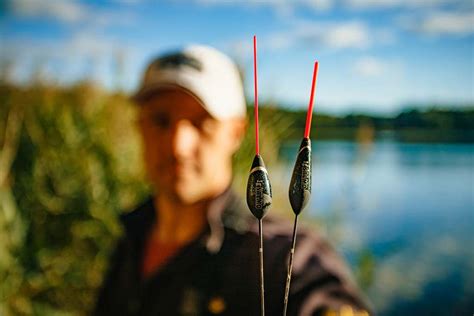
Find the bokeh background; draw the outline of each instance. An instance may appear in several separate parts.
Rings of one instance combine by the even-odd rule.
[[[259,36],[259,71],[261,148],[269,168],[275,196],[274,211],[291,218],[287,189],[296,150],[303,132],[314,59],[320,62],[313,127],[313,194],[310,206],[304,213],[304,223],[323,233],[347,259],[358,282],[380,315],[471,315],[474,311],[474,92],[474,3],[469,0],[260,0],[176,0],[164,1],[128,0],[105,1],[7,0],[0,3],[0,315],[86,315],[91,309],[112,248],[121,231],[117,216],[133,207],[150,193],[144,179],[140,144],[135,125],[135,110],[128,97],[138,85],[145,64],[157,54],[192,42],[213,45],[235,59],[241,69],[250,107],[252,103],[252,35]],[[243,193],[254,146],[250,131],[235,158],[235,188]]]

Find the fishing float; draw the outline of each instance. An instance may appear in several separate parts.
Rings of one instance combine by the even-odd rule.
[[[251,212],[258,221],[259,233],[259,259],[260,281],[260,292],[261,316],[265,316],[264,291],[264,277],[263,254],[263,229],[262,220],[270,208],[272,201],[272,194],[271,187],[268,175],[263,159],[260,155],[259,148],[259,136],[258,113],[258,96],[257,63],[257,43],[256,36],[253,37],[254,59],[254,101],[255,123],[255,156],[252,163],[247,184],[247,203]]]
[[[293,259],[295,251],[298,219],[298,216],[308,203],[311,193],[311,184],[312,180],[311,165],[311,148],[310,131],[313,109],[313,105],[318,69],[318,61],[316,61],[314,65],[314,69],[312,82],[310,99],[307,113],[305,130],[303,139],[300,145],[293,171],[292,177],[290,182],[289,191],[289,198],[292,209],[295,215],[292,238],[292,244],[290,252],[285,289],[283,315],[286,316],[293,264]]]

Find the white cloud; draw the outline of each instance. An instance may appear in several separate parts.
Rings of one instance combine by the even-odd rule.
[[[118,49],[118,44],[110,38],[102,37],[96,35],[92,33],[84,32],[78,33],[67,42],[63,44],[62,50],[68,54],[80,56],[95,56],[108,55],[113,54],[114,51]]]
[[[119,3],[117,4],[130,5],[138,5],[142,3],[144,1],[140,0],[115,0],[113,1]]]
[[[53,58],[67,59],[97,57],[110,55],[122,48],[118,41],[108,37],[102,36],[90,31],[79,31],[65,41],[26,39],[9,39],[6,43],[5,50],[2,50],[2,57],[21,59],[38,59],[47,60]],[[34,50],[28,48],[34,47]]]
[[[387,66],[383,61],[374,57],[369,56],[358,59],[354,65],[354,70],[356,74],[365,77],[380,77],[385,73]]]
[[[291,0],[226,0],[173,0],[177,2],[193,2],[198,4],[211,6],[224,5],[235,5],[243,7],[258,7],[264,6],[273,8],[278,12],[292,12],[297,8],[310,9],[316,11],[326,11],[334,7],[338,4],[340,7],[358,10],[385,9],[396,8],[421,9],[433,9],[445,6],[455,6],[456,8],[467,7],[473,7],[473,2],[464,0]]]
[[[341,49],[344,48],[365,48],[371,45],[371,40],[369,30],[366,24],[361,22],[350,22],[346,23],[335,25],[328,29],[322,33],[323,42],[331,48]]]
[[[357,9],[374,9],[399,8],[433,8],[438,7],[442,5],[449,4],[462,4],[463,1],[459,0],[346,0],[344,4],[350,8]]]
[[[45,80],[66,83],[82,78],[90,78],[95,79],[107,85],[113,84],[116,80],[114,76],[117,70],[113,67],[118,58],[124,58],[128,60],[129,56],[135,54],[135,50],[122,44],[113,38],[97,34],[91,31],[81,31],[64,41],[37,39],[8,39],[5,45],[5,49],[0,50],[0,59],[12,62],[11,79],[17,82],[27,82],[38,75]]]
[[[283,0],[228,0],[224,1],[220,0],[194,0],[195,3],[205,5],[234,5],[250,7],[255,7],[264,6],[272,8],[280,14],[287,15],[293,12],[295,8],[308,8],[317,11],[324,11],[332,8],[334,4],[334,0],[295,0],[291,1]],[[187,0],[175,0],[180,2],[184,2]]]
[[[272,50],[276,50],[289,48],[293,45],[296,38],[295,34],[291,33],[292,32],[289,32],[285,33],[278,33],[272,34],[266,39],[265,39],[263,47],[264,46],[265,46]]]
[[[443,12],[438,12],[429,15],[424,19],[417,25],[413,24],[413,26],[417,31],[428,34],[439,35],[443,34],[450,35],[465,35],[474,33],[474,12],[461,12],[457,13]]]
[[[436,11],[427,13],[422,15],[418,14],[407,14],[399,16],[396,20],[399,26],[407,30],[419,33],[419,34],[433,36],[464,36],[474,33],[474,14],[473,10],[468,10],[464,12],[450,12]]]
[[[372,44],[374,33],[370,31],[368,26],[361,21],[357,21],[322,23],[304,21],[297,23],[290,31],[275,33],[270,35],[263,45],[271,49],[284,49],[299,44],[309,45],[321,48],[334,49],[336,50],[349,48],[362,49],[368,48]]]
[[[27,18],[45,18],[71,24],[76,24],[81,23],[86,25],[90,28],[96,26],[102,27],[109,25],[129,25],[136,22],[136,17],[128,11],[114,9],[100,10],[85,5],[73,0],[61,1],[63,0],[50,0],[46,1],[38,0],[17,0],[11,2],[11,7],[12,13],[18,17]],[[132,3],[132,0],[118,0],[122,2]]]
[[[332,0],[302,0],[301,3],[305,6],[309,8],[311,8],[317,11],[322,11],[330,9],[334,6],[334,1]]]
[[[56,19],[65,22],[74,23],[83,20],[87,15],[87,8],[84,6],[74,1],[67,1],[53,0],[49,1],[33,0],[16,0],[11,3],[13,13],[22,17],[43,17]]]
[[[396,40],[394,33],[389,29],[371,29],[365,22],[357,20],[340,22],[317,22],[302,20],[293,24],[284,31],[271,33],[259,39],[259,49],[264,50],[283,50],[291,48],[308,46],[322,50],[339,50],[350,49],[365,50],[371,47],[376,43],[382,45],[388,45],[393,44]],[[249,51],[251,48],[248,40],[235,40],[224,44],[232,50],[243,47],[244,51]]]

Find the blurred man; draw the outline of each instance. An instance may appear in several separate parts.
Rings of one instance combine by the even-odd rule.
[[[149,179],[154,188],[154,196],[134,211],[123,216],[125,235],[119,242],[97,303],[96,315],[259,315],[260,308],[258,258],[258,230],[255,219],[230,187],[232,180],[232,156],[238,148],[245,132],[246,120],[246,108],[242,84],[237,68],[229,58],[214,49],[200,46],[190,46],[181,51],[159,57],[149,65],[144,75],[141,87],[134,97],[139,109],[139,126],[144,145],[144,156]],[[313,233],[301,230],[298,241],[289,301],[288,315],[322,315],[342,310],[347,315],[367,315],[365,306],[351,281],[343,263],[327,243]],[[266,315],[281,315],[292,226],[267,216],[264,227]]]

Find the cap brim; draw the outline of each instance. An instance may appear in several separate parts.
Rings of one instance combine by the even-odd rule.
[[[149,86],[141,89],[133,95],[131,96],[131,100],[135,103],[139,105],[143,104],[145,101],[161,92],[172,90],[178,90],[183,92],[189,95],[195,99],[203,108],[209,115],[218,120],[221,119],[212,114],[206,106],[204,102],[194,93],[189,89],[181,85],[173,83],[161,83],[153,86]]]
[[[138,104],[142,103],[151,97],[155,94],[159,93],[160,91],[165,90],[168,88],[173,88],[170,86],[157,85],[155,86],[142,88],[134,94],[132,95],[130,99],[134,102]]]

